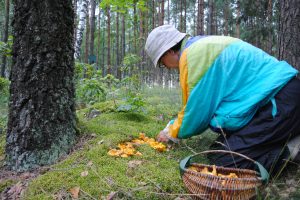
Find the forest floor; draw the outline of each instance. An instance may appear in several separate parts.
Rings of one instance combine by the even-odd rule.
[[[70,154],[61,159],[58,163],[51,166],[43,167],[34,171],[23,173],[8,172],[2,167],[0,171],[0,198],[9,199],[75,199],[77,194],[79,199],[166,199],[187,200],[191,198],[184,186],[179,170],[179,162],[185,157],[208,149],[213,142],[217,135],[209,131],[190,139],[182,140],[178,145],[169,145],[167,151],[161,153],[147,145],[141,145],[136,148],[142,155],[125,158],[108,156],[108,150],[116,148],[118,144],[139,137],[139,133],[143,132],[146,136],[154,138],[160,130],[164,128],[167,122],[175,116],[180,107],[180,95],[178,90],[158,89],[145,90],[143,94],[146,102],[144,113],[136,113],[116,112],[114,100],[98,103],[83,109],[77,110],[77,115],[79,119],[79,127],[82,133],[80,138]],[[270,180],[269,184],[260,190],[257,199],[300,199],[300,166],[292,164],[283,171],[280,176]],[[4,133],[0,134],[0,164],[4,164],[4,152],[5,138]],[[5,120],[4,112],[8,108],[0,102],[0,110]],[[196,162],[209,163],[205,157],[199,157]]]

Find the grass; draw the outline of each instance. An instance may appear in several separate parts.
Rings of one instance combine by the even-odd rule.
[[[157,88],[143,90],[143,95],[146,100],[146,113],[132,113],[114,112],[116,104],[123,103],[120,101],[107,101],[102,103],[98,103],[76,112],[79,119],[79,127],[82,133],[82,138],[89,137],[90,139],[81,147],[77,149],[65,159],[50,167],[50,170],[31,181],[22,198],[30,200],[41,199],[72,199],[70,189],[76,187],[80,187],[80,194],[79,199],[105,199],[111,194],[115,194],[115,199],[174,199],[188,193],[185,189],[179,173],[179,164],[180,160],[189,155],[193,154],[192,148],[194,152],[198,152],[208,149],[210,145],[216,137],[212,132],[208,131],[201,135],[182,141],[181,144],[172,147],[169,151],[161,153],[147,146],[142,145],[137,148],[143,155],[139,157],[123,158],[117,158],[106,155],[110,148],[116,148],[118,143],[131,140],[133,138],[138,137],[139,132],[143,132],[150,137],[155,137],[160,130],[163,129],[167,122],[175,116],[180,107],[180,94],[178,90],[172,89],[172,90]],[[282,176],[278,179],[270,183],[266,190],[262,192],[260,199],[278,199],[278,197],[284,197],[284,193],[293,185],[294,190],[286,195],[295,199],[300,196],[299,182],[300,178],[300,173],[299,168],[289,169],[284,172],[286,176]],[[88,118],[90,112],[95,109],[100,111],[100,115],[94,118]],[[0,139],[0,155],[3,154],[4,144],[4,135]],[[14,183],[7,181],[0,186],[0,189]],[[197,161],[206,162],[205,157],[200,157]],[[82,176],[81,172],[88,172],[88,176]],[[292,181],[290,177],[294,177],[294,182]],[[288,181],[290,181],[286,187]]]
[[[109,101],[102,103],[98,103],[90,107],[76,111],[80,122],[80,128],[84,135],[93,135],[93,139],[89,140],[82,149],[78,150],[71,154],[68,158],[57,164],[52,166],[50,171],[31,182],[23,198],[26,199],[53,199],[54,196],[63,195],[66,199],[70,198],[69,188],[80,187],[80,198],[97,199],[104,199],[112,192],[117,192],[117,198],[122,199],[174,199],[176,196],[166,194],[182,194],[186,193],[179,173],[179,160],[193,153],[188,148],[189,145],[197,151],[205,150],[212,141],[214,137],[207,134],[196,139],[186,140],[184,143],[169,151],[161,153],[147,146],[142,145],[137,149],[143,154],[141,157],[123,158],[117,158],[106,155],[110,148],[116,148],[118,143],[130,140],[138,136],[140,132],[144,132],[148,137],[155,137],[159,131],[163,129],[166,124],[177,112],[180,107],[180,95],[177,90],[167,90],[155,89],[144,91],[144,96],[146,100],[147,113],[123,113],[111,112],[114,107],[113,101]],[[96,109],[102,113],[95,118],[89,119],[87,117],[90,111]],[[85,177],[80,176],[83,171],[88,171],[88,175]],[[132,163],[140,163],[133,167]]]

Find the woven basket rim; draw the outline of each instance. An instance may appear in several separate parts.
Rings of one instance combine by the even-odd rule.
[[[248,169],[228,168],[230,167],[228,167],[216,166],[217,171],[218,169],[222,169],[230,171],[234,173],[236,172],[241,173],[250,173],[254,175],[256,177],[250,177],[244,178],[246,177],[239,178],[241,177],[237,178],[222,177],[209,174],[202,173],[200,172],[196,172],[192,170],[185,168],[184,167],[185,173],[190,173],[196,175],[200,175],[204,177],[217,179],[222,180],[241,180],[256,181],[260,181],[262,180],[259,173],[257,171]],[[212,168],[213,166],[214,165],[210,165],[198,163],[192,163],[188,166],[192,166],[194,165],[202,167],[208,167]]]

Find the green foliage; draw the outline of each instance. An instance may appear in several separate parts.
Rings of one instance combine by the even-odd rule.
[[[9,81],[7,79],[3,78],[0,77],[0,135],[2,131],[3,133],[6,126],[7,120],[7,108],[9,92]],[[1,156],[1,152],[0,154]]]
[[[76,88],[76,96],[77,102],[83,102],[88,104],[92,104],[96,102],[100,102],[105,100],[106,98],[106,94],[107,92],[105,87],[103,83],[102,83],[96,78],[89,79],[85,78],[79,81]]]
[[[8,37],[8,41],[7,43],[0,41],[0,55],[2,55],[11,56],[12,50],[13,37],[11,36]]]
[[[4,78],[0,77],[0,87],[1,97],[4,93],[4,95],[8,95],[9,84],[9,80]]]
[[[126,112],[139,112],[141,111],[146,112],[145,107],[144,109],[145,104],[145,100],[143,99],[141,94],[140,93],[136,93],[131,91],[129,91],[127,95],[124,100],[125,100],[125,103],[120,105],[117,109],[117,111]]]

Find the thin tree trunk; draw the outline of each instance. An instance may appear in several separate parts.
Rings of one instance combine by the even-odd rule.
[[[87,12],[86,21],[86,33],[85,44],[85,48],[84,61],[85,63],[89,63],[88,59],[89,55],[89,47],[90,39],[89,41],[90,31],[90,27],[89,16],[89,12]]]
[[[137,22],[137,8],[136,10],[137,4],[137,0],[134,0],[134,8],[133,6],[134,10],[133,12],[134,18],[132,19],[134,19],[133,23],[134,35],[134,53],[137,54],[137,25],[138,27]]]
[[[5,18],[3,36],[3,42],[6,43],[7,43],[8,39],[8,35],[9,21],[9,14],[10,6],[10,2],[9,0],[5,0]],[[6,67],[7,59],[6,55],[3,55],[2,58],[2,62],[0,74],[1,77],[5,77],[5,73]]]
[[[152,3],[152,28],[153,30],[156,26],[155,25],[155,0],[153,0]]]
[[[96,0],[91,0],[91,9],[90,26],[90,35],[89,50],[89,54],[94,56],[94,48],[95,32],[95,23],[96,19],[95,14],[96,4]]]
[[[120,59],[119,44],[120,46],[119,41],[119,14],[117,11],[116,16],[116,60],[117,74],[117,78],[120,79],[121,79],[121,72]]]
[[[160,25],[163,25],[164,23],[164,0],[161,0],[161,21]]]
[[[200,35],[204,35],[204,0],[198,0],[198,13],[197,28],[197,34]]]
[[[82,0],[82,2],[80,10],[79,19],[79,23],[77,29],[76,37],[75,50],[75,55],[74,55],[76,59],[78,59],[80,58],[81,50],[81,46],[83,38],[83,34],[85,27],[86,17],[88,12],[88,8],[89,0]]]
[[[122,38],[121,44],[122,42],[122,58],[121,56],[122,60],[123,60],[125,56],[126,48],[126,35],[125,31],[126,27],[125,20],[125,14],[122,14],[122,36],[121,40]]]
[[[13,55],[13,62],[11,78],[8,126],[6,141],[6,164],[9,169],[17,171],[21,171],[33,169],[43,165],[53,164],[58,158],[66,154],[75,142],[76,130],[75,97],[75,93],[73,81],[74,71],[74,60],[73,37],[74,11],[72,5],[72,0],[67,0],[63,1],[57,0],[14,0],[14,13],[13,28],[14,32]]]
[[[226,0],[223,8],[224,16],[224,35],[227,36],[228,34],[228,22],[229,18],[228,20],[229,8],[229,2]]]
[[[267,52],[269,52],[272,56],[272,52],[273,36],[272,26],[273,10],[273,1],[271,0],[269,0],[268,5],[268,30],[269,36],[267,40]]]
[[[209,10],[208,25],[208,35],[212,35],[215,34],[214,31],[214,0],[209,0]]]
[[[183,31],[183,0],[180,0],[180,31]]]
[[[111,68],[111,54],[110,50],[111,52],[110,45],[111,47],[110,40],[111,40],[110,29],[111,22],[110,15],[110,9],[109,5],[106,9],[107,15],[107,74],[111,74],[112,73]]]
[[[240,8],[240,1],[237,1],[237,9],[236,7],[237,11],[236,26],[236,37],[239,38],[240,38],[240,20],[241,22],[240,15],[241,17]]]
[[[100,50],[101,42],[100,44],[101,36],[101,14],[99,10],[98,23],[98,31],[97,46],[97,65],[99,66],[101,62],[100,61]]]
[[[186,32],[187,28],[186,20],[187,16],[187,5],[186,0],[183,0],[184,10],[184,17],[183,21],[184,19],[183,26],[183,32]]]
[[[103,38],[102,42],[102,76],[104,77],[106,74],[107,73],[105,67],[105,53],[107,52],[106,50],[105,43],[105,39],[103,39],[107,37],[105,37],[105,30],[106,32],[105,28],[102,32],[103,36],[101,37]],[[105,21],[104,19],[104,23],[105,25]]]

